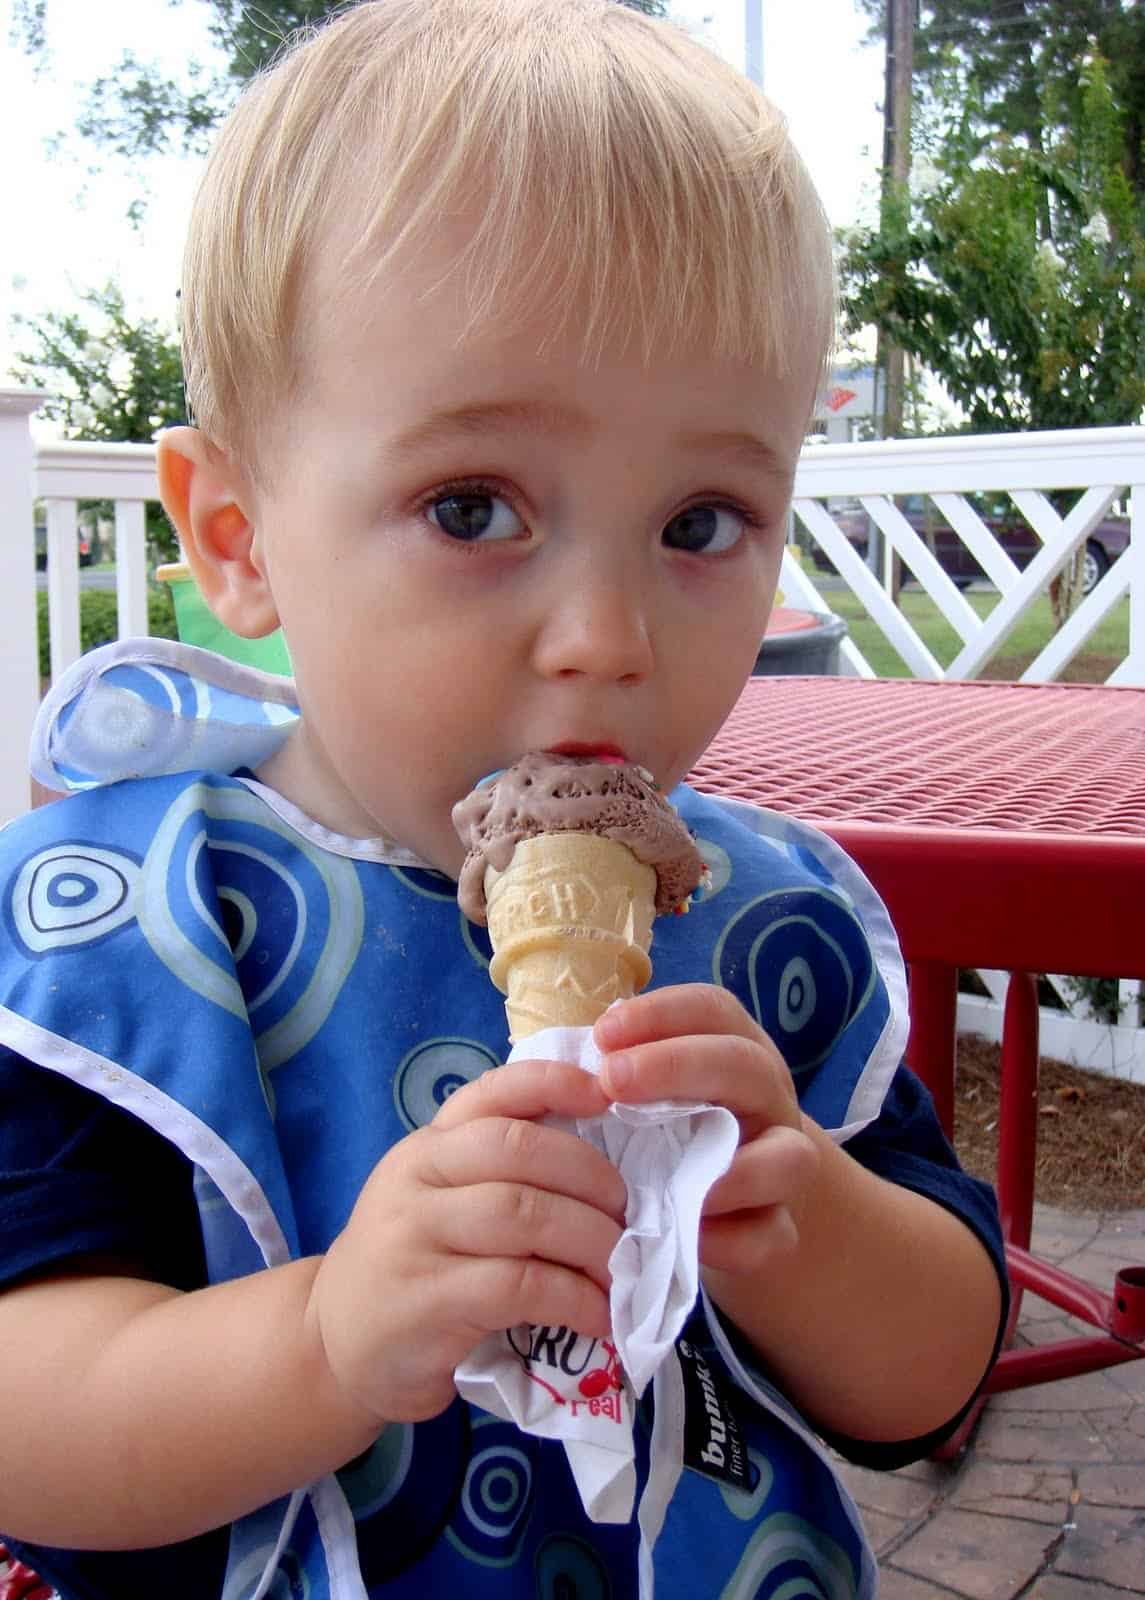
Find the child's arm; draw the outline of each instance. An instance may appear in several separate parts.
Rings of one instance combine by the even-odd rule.
[[[729,993],[706,984],[654,991],[613,1009],[597,1025],[596,1038],[605,1051],[623,1050],[634,1077],[621,1083],[613,1056],[601,1072],[607,1090],[621,1099],[705,1099],[728,1105],[741,1120],[741,1146],[732,1167],[709,1194],[700,1242],[705,1282],[714,1300],[758,1350],[768,1369],[807,1415],[832,1432],[873,1441],[916,1438],[943,1424],[963,1406],[984,1374],[997,1334],[1002,1292],[989,1255],[972,1231],[943,1207],[868,1172],[799,1111],[790,1074],[774,1045]]]
[[[577,1067],[524,1062],[502,1068],[451,1096],[434,1123],[397,1144],[370,1176],[347,1226],[326,1254],[189,1294],[129,1276],[89,1273],[40,1279],[0,1294],[0,1528],[32,1543],[106,1550],[169,1543],[225,1523],[345,1463],[368,1446],[388,1420],[419,1420],[439,1413],[454,1396],[452,1370],[486,1333],[521,1321],[562,1323],[597,1336],[608,1333],[607,1264],[624,1216],[624,1183],[606,1159],[570,1135],[532,1122],[546,1111],[574,1117],[598,1114],[606,1101],[597,1083]]]

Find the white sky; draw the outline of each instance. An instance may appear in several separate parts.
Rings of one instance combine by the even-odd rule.
[[[174,74],[186,58],[210,59],[205,0],[114,0],[114,4],[93,4],[91,0],[48,0],[50,63],[36,77],[31,60],[10,43],[11,0],[0,0],[0,384],[20,337],[10,329],[11,315],[76,308],[78,292],[114,279],[123,287],[130,309],[173,325],[183,229],[199,161],[177,157],[154,158],[130,171],[124,162],[83,145],[73,133],[74,118],[85,97],[84,86],[113,67],[127,47],[143,60],[157,59]],[[879,47],[860,47],[867,27],[853,0],[749,0],[763,7],[764,87],[786,114],[834,224],[847,225],[873,205],[875,173],[881,149],[882,56]],[[673,14],[738,65],[743,65],[745,0],[673,0]],[[138,230],[126,221],[127,207],[141,192],[150,195],[146,221]]]

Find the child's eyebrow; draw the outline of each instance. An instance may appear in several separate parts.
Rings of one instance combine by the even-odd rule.
[[[507,400],[462,406],[435,411],[387,442],[386,454],[406,457],[438,442],[448,442],[458,436],[480,437],[512,429],[540,433],[586,434],[591,428],[590,418],[578,408],[560,402],[518,401]]]
[[[718,453],[731,463],[752,470],[762,472],[787,484],[792,481],[795,461],[783,452],[752,434],[741,432],[687,434],[677,442],[681,447],[699,452]]]
[[[386,454],[403,458],[438,443],[447,443],[458,437],[483,437],[510,429],[541,433],[587,434],[593,426],[589,417],[578,408],[565,403],[529,401],[486,402],[435,411],[386,443]],[[675,442],[685,450],[720,454],[735,465],[762,472],[789,485],[795,464],[781,451],[746,431],[688,433]]]

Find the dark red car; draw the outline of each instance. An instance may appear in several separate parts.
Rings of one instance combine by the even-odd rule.
[[[941,566],[959,588],[985,576],[969,550],[926,495],[917,494],[897,497],[896,504],[909,523],[931,548]],[[1037,535],[1006,497],[973,497],[968,497],[981,518],[1019,569],[1027,566],[1042,547]],[[1087,536],[1082,593],[1089,594],[1129,543],[1129,518],[1110,513]],[[871,519],[856,500],[829,506],[831,513],[860,556],[866,557]],[[826,553],[815,543],[812,554],[816,565],[823,571],[835,570]]]
[[[78,564],[81,567],[91,566],[96,558],[91,541],[85,532],[79,531],[77,536]],[[46,529],[36,528],[35,562],[36,570],[41,571],[47,570],[47,558]],[[4,1597],[0,1595],[0,1600]]]

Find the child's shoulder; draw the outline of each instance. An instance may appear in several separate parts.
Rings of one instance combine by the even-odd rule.
[[[0,831],[0,873],[9,871],[12,863],[27,860],[30,855],[65,843],[96,848],[106,845],[127,846],[141,854],[173,803],[188,790],[193,791],[196,798],[206,790],[243,787],[240,780],[224,774],[204,771],[189,771],[157,777],[126,779],[61,796],[9,822]]]
[[[76,661],[54,684],[39,709],[31,742],[32,774],[49,790],[88,793],[105,789],[122,795],[124,780],[186,776],[198,772],[226,774],[241,768],[255,769],[279,748],[299,718],[293,682],[228,660],[203,649],[164,639],[126,639],[93,650]]]
[[[17,817],[0,829],[0,849],[7,855],[33,840],[58,840],[78,837],[85,829],[89,832],[112,832],[123,837],[149,818],[160,819],[184,790],[243,787],[241,780],[224,773],[192,770],[185,773],[167,773],[157,778],[124,778],[110,784],[93,784],[90,789],[79,789],[73,794],[64,794]]]
[[[708,851],[709,867],[713,866],[712,856],[725,855],[738,871],[752,873],[771,882],[807,883],[835,891],[866,919],[865,911],[878,919],[886,914],[875,891],[852,858],[823,831],[792,816],[740,800],[707,794],[682,785],[671,796],[672,802],[703,848],[707,844],[716,848]]]

